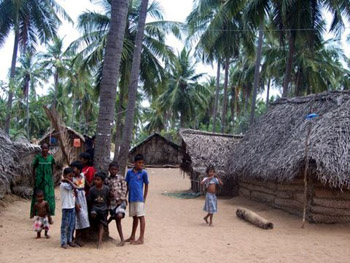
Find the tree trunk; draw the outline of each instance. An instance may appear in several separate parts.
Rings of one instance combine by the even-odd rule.
[[[117,161],[122,141],[122,130],[123,128],[122,123],[123,111],[124,93],[124,87],[120,87],[119,105],[118,105],[116,121],[116,133],[115,144],[114,157],[114,161]]]
[[[108,33],[107,38],[103,67],[102,76],[99,107],[99,111],[96,134],[96,143],[94,159],[94,163],[97,169],[98,170],[107,171],[110,160],[111,132],[114,119],[117,81],[119,77],[119,71],[125,31],[127,20],[128,7],[129,1],[127,0],[111,0],[111,14],[110,29]]]
[[[142,0],[140,8],[140,12],[137,30],[134,49],[133,58],[130,81],[130,85],[128,95],[127,112],[126,110],[125,126],[123,132],[123,139],[118,158],[120,167],[121,174],[124,175],[127,164],[129,149],[131,142],[132,136],[132,132],[134,125],[134,116],[136,100],[139,74],[141,55],[144,32],[145,23],[147,14],[148,0]]]
[[[251,126],[254,123],[255,115],[256,100],[258,87],[260,76],[260,67],[262,54],[263,34],[263,23],[261,23],[259,27],[259,35],[258,44],[256,61],[255,66],[254,77],[254,81],[253,92],[251,108],[250,119],[249,125]]]
[[[235,87],[236,86],[232,85],[232,92],[231,107],[231,113],[232,125],[233,123],[232,127],[236,126],[235,125],[235,104],[236,94]]]
[[[283,89],[282,97],[286,97],[288,96],[290,80],[291,80],[291,76],[293,61],[293,59],[295,51],[295,34],[292,32],[290,32],[289,43],[289,52],[288,57],[285,74],[284,78]]]
[[[228,55],[225,59],[225,71],[224,88],[224,92],[222,116],[221,125],[221,132],[224,133],[225,131],[226,122],[227,106],[227,94],[228,84],[229,66],[229,59]]]
[[[30,79],[30,76],[28,81],[27,79],[26,88],[26,92],[25,90],[26,94],[26,128],[27,138],[29,142],[30,140],[30,135],[29,120],[30,116],[29,105],[29,101],[30,87],[29,83]]]
[[[216,125],[217,111],[219,99],[220,83],[220,58],[218,58],[217,64],[217,68],[216,85],[216,89],[214,105],[213,120],[213,127],[212,131],[215,132],[216,132]]]
[[[270,90],[271,78],[269,78],[268,81],[267,89],[266,102],[266,107],[268,110],[269,106],[269,96]]]
[[[12,105],[13,99],[13,91],[15,83],[14,82],[15,72],[17,57],[19,41],[19,37],[18,26],[15,32],[15,34],[14,45],[12,59],[10,72],[10,76],[9,89],[7,106],[7,110],[5,122],[5,132],[9,135],[11,116]]]

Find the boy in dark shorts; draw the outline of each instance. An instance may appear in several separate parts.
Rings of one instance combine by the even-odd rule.
[[[131,236],[124,242],[129,242],[136,245],[142,244],[144,243],[145,223],[145,202],[147,197],[148,191],[148,187],[149,181],[147,171],[143,170],[144,162],[144,158],[142,154],[137,154],[134,159],[134,167],[127,172],[126,179],[128,189],[129,199],[129,216],[133,218],[133,224]],[[138,240],[135,240],[136,231],[138,226],[138,221],[140,221],[140,236]]]
[[[121,221],[125,216],[125,211],[127,203],[126,202],[126,197],[127,187],[125,179],[122,175],[118,174],[119,170],[119,166],[117,162],[112,162],[109,166],[109,170],[110,176],[106,179],[105,184],[110,188],[110,194],[109,198],[110,202],[110,217],[108,220],[108,224],[114,219],[116,220],[116,224],[119,235],[121,241],[117,246],[124,246],[124,239],[122,229]]]
[[[41,238],[41,231],[44,230],[45,232],[45,236],[47,239],[51,237],[48,234],[49,228],[49,224],[53,223],[50,213],[49,205],[47,201],[44,200],[44,194],[42,190],[38,190],[36,193],[36,201],[37,201],[34,205],[33,209],[33,213],[31,216],[32,219],[35,215],[37,215],[34,222],[33,228],[37,233],[37,238]]]
[[[106,176],[104,172],[99,172],[95,174],[94,181],[94,186],[90,188],[87,199],[89,205],[91,209],[90,215],[92,220],[98,223],[99,231],[97,248],[100,248],[102,244],[102,239],[104,232],[104,227],[107,227],[107,217],[109,202],[109,187],[103,184]]]

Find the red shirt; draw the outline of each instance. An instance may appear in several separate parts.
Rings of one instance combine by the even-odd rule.
[[[82,169],[82,173],[83,172],[88,183],[91,184],[93,180],[94,176],[96,172],[95,168],[92,166],[86,166]]]

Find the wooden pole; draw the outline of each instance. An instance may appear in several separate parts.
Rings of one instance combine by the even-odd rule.
[[[306,213],[308,201],[308,190],[307,192],[308,184],[308,169],[309,165],[308,154],[309,140],[311,132],[311,126],[312,128],[311,120],[308,124],[307,137],[306,135],[305,146],[305,160],[304,179],[304,204],[303,213],[302,224],[301,228],[304,228],[306,217]]]

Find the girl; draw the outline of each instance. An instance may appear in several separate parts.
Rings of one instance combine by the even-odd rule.
[[[83,242],[82,241],[82,237],[83,229],[89,228],[90,226],[88,216],[88,211],[85,193],[84,188],[85,190],[85,177],[83,173],[82,172],[82,165],[80,161],[75,161],[70,164],[70,166],[73,170],[74,173],[73,182],[76,186],[77,187],[76,192],[76,219],[75,228],[76,230],[75,243],[80,246],[84,246]]]
[[[49,154],[49,147],[47,143],[43,143],[41,146],[41,154],[36,155],[33,161],[33,167],[34,189],[34,193],[40,190],[43,191],[44,195],[45,201],[47,201],[49,205],[50,215],[55,215],[55,201],[54,188],[53,173],[55,161],[53,156]],[[36,199],[36,195],[33,194],[31,205],[31,209],[30,213],[31,217],[35,215],[34,206],[37,201]]]
[[[93,182],[94,176],[96,172],[95,168],[93,166],[91,161],[91,157],[89,153],[84,152],[79,155],[79,159],[83,166],[82,173],[84,174],[85,178],[85,191],[87,195],[89,189],[91,186]]]
[[[217,177],[214,166],[208,166],[206,170],[206,172],[208,176],[203,179],[200,184],[202,185],[205,184],[206,192],[205,204],[203,210],[207,212],[208,214],[203,218],[206,223],[210,225],[208,226],[213,226],[213,221],[212,223],[214,213],[217,213],[217,198],[215,194],[216,192],[216,185],[223,185],[223,183],[221,179]],[[208,223],[208,216],[210,221]]]

